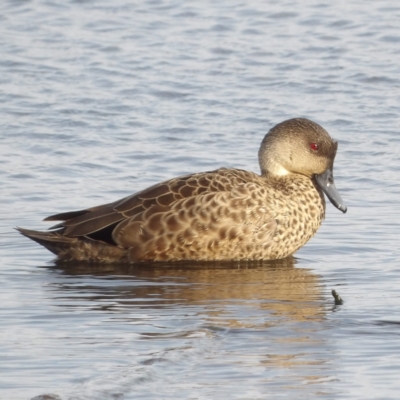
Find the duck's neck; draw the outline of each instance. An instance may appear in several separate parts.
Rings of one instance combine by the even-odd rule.
[[[263,165],[265,164],[260,162],[261,168],[261,174],[264,176],[270,175],[278,177],[282,176],[286,176],[292,173],[289,171],[279,163],[270,159],[268,159],[267,165]]]
[[[277,187],[279,187],[284,191],[296,191],[303,192],[301,191],[316,189],[322,198],[323,196],[322,192],[316,182],[315,178],[311,178],[301,174],[293,173],[289,172],[286,174],[275,174],[268,171],[262,174],[262,178],[263,177]]]

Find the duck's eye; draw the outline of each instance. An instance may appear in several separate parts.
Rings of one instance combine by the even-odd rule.
[[[319,145],[316,143],[310,143],[310,148],[315,151],[317,151],[319,149]]]

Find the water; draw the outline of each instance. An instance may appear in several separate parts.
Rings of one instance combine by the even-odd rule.
[[[268,2],[116,1],[6,1],[0,4],[0,138],[1,204],[0,233],[1,255],[0,290],[0,398],[29,400],[36,396],[66,399],[263,399],[267,398],[396,399],[399,391],[400,257],[398,234],[400,225],[399,174],[400,37],[398,33],[400,6],[391,2],[325,2],[320,0]],[[18,235],[12,227],[44,228],[41,219],[50,214],[110,202],[162,180],[186,173],[230,166],[258,171],[256,154],[262,137],[274,124],[298,115],[320,122],[340,143],[335,165],[336,184],[350,211],[344,215],[328,204],[326,221],[314,238],[291,259],[273,263],[218,265],[173,265],[148,268],[121,266],[56,266],[46,250]],[[335,307],[330,291],[335,288],[346,302]]]

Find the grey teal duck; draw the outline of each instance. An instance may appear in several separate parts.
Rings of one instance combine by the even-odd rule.
[[[338,145],[321,126],[307,119],[296,118],[282,122],[271,129],[263,139],[258,155],[262,175],[242,170],[222,168],[214,171],[191,174],[163,182],[115,202],[83,210],[63,213],[47,217],[45,221],[62,221],[45,232],[16,228],[24,235],[42,245],[58,256],[60,261],[117,262],[130,263],[152,261],[172,261],[187,260],[206,261],[229,260],[264,260],[285,258],[298,250],[316,233],[325,215],[325,194],[335,207],[345,213],[347,209],[334,185],[333,165]]]

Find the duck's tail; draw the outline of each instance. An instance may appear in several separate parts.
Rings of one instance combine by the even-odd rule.
[[[65,262],[72,261],[97,262],[103,263],[122,262],[122,263],[129,262],[128,257],[127,250],[118,246],[84,237],[69,237],[63,235],[62,230],[58,231],[49,231],[45,232],[25,229],[17,227],[17,230],[23,235],[43,246],[56,255],[59,261]]]
[[[56,231],[49,231],[45,232],[32,230],[18,227],[15,229],[21,233],[21,234],[38,243],[43,246],[56,255],[58,255],[63,252],[71,248],[75,244],[77,243],[77,238],[67,237],[62,235]]]

